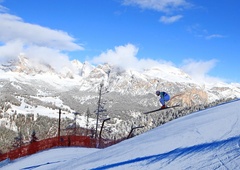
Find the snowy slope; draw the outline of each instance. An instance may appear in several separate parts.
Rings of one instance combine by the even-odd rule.
[[[80,148],[78,155],[72,148],[66,149],[51,150],[33,155],[22,159],[19,159],[1,168],[4,169],[37,169],[35,170],[44,169],[103,169],[146,169],[150,170],[165,169],[221,169],[240,169],[240,100],[197,112],[192,114],[172,121],[141,135],[122,142],[118,144],[102,150],[95,150],[89,149],[88,153],[85,148]],[[63,152],[67,154],[58,156],[58,154]],[[52,157],[53,151],[56,157]],[[45,157],[44,160],[39,158]]]

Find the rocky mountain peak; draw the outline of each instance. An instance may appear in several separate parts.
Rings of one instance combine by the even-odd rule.
[[[47,73],[51,73],[51,74],[55,72],[53,68],[48,64],[43,62],[28,58],[26,55],[21,53],[21,55],[20,53],[16,59],[13,59],[7,61],[7,62],[2,64],[0,68],[1,69],[5,71],[10,71],[14,72],[23,73],[29,75],[33,75]]]

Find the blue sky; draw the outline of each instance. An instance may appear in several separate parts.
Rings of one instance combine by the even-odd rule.
[[[212,78],[228,82],[240,82],[239,70],[240,38],[240,24],[238,21],[240,3],[236,0],[222,0],[216,1],[203,0],[199,1],[193,0],[84,0],[74,0],[68,1],[60,0],[20,0],[0,0],[0,59],[3,59],[16,56],[22,52],[34,58],[40,58],[53,63],[62,64],[66,63],[70,60],[77,59],[82,62],[88,61],[94,64],[98,64],[106,62],[114,62],[126,60],[125,64],[134,68],[139,62],[144,63],[149,67],[153,64],[163,63],[170,64],[182,69],[194,77]]]

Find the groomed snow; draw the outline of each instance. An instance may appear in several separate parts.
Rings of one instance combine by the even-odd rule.
[[[2,167],[3,170],[28,169],[40,170],[53,169],[85,170],[94,169],[130,169],[137,170],[141,169],[154,170],[165,169],[163,170],[188,169],[240,169],[240,100],[221,105],[205,110],[193,113],[193,114],[179,118],[163,125],[148,132],[107,148],[103,149],[71,148],[58,148],[38,153],[34,155],[12,161],[7,165]]]

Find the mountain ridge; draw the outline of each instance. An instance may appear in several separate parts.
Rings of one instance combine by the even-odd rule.
[[[20,55],[19,60],[5,64],[1,64],[0,69],[0,106],[0,127],[8,127],[10,120],[16,121],[16,115],[22,114],[25,115],[30,114],[42,116],[58,119],[58,109],[63,109],[63,118],[74,120],[74,113],[79,113],[77,124],[82,127],[94,128],[96,124],[96,114],[100,87],[102,83],[101,109],[106,111],[100,112],[99,123],[106,118],[110,116],[111,120],[105,124],[107,130],[103,132],[103,137],[112,139],[126,137],[132,126],[144,125],[145,127],[134,134],[141,133],[176,118],[210,106],[215,105],[220,102],[224,102],[235,99],[240,97],[240,85],[223,83],[212,87],[208,85],[203,85],[196,82],[187,74],[177,68],[167,66],[140,71],[130,69],[126,70],[120,67],[110,65],[106,63],[94,66],[87,62],[82,63],[78,60],[74,60],[60,71],[53,67],[41,62],[37,64],[25,56]],[[170,94],[172,98],[168,105],[181,104],[180,108],[166,111],[161,114],[150,114],[148,117],[142,116],[142,113],[160,107],[158,99],[155,95],[156,90],[166,91]],[[13,124],[10,129],[16,133],[19,131],[19,125]],[[33,129],[22,129],[26,136]],[[89,121],[87,126],[87,110],[90,111]],[[44,136],[44,134],[49,132],[37,132]],[[164,79],[166,75],[171,78]],[[168,73],[162,72],[167,69]],[[56,127],[51,127],[56,131]]]
[[[29,60],[25,55],[18,55],[18,61],[8,61],[8,64],[2,64],[0,68],[2,71],[0,78],[2,82],[7,81],[13,86],[18,86],[15,84],[19,83],[38,86],[35,82],[48,86],[52,89],[49,91],[54,91],[54,88],[58,89],[57,92],[63,92],[76,89],[79,93],[86,92],[98,93],[100,84],[103,84],[105,93],[118,93],[122,95],[133,95],[131,96],[154,94],[156,90],[167,91],[172,97],[177,95],[181,97],[182,101],[176,96],[174,100],[179,99],[175,103],[180,103],[184,106],[190,106],[196,104],[201,104],[214,102],[216,100],[240,98],[240,84],[232,84],[222,83],[212,87],[194,82],[192,78],[181,70],[172,66],[161,66],[158,68],[155,67],[141,72],[134,70],[125,70],[122,68],[106,64],[94,66],[87,62],[83,63],[77,60],[73,60],[71,63],[72,68],[65,67],[61,70],[59,72],[49,65],[41,62],[36,65],[36,61]],[[194,99],[203,98],[196,103]],[[19,85],[14,91],[21,90]],[[165,79],[166,75],[172,78]],[[44,93],[42,89],[37,91]],[[166,71],[162,73],[163,70],[168,70],[168,72]],[[170,103],[174,104],[173,99]],[[36,93],[33,95],[41,95]]]

